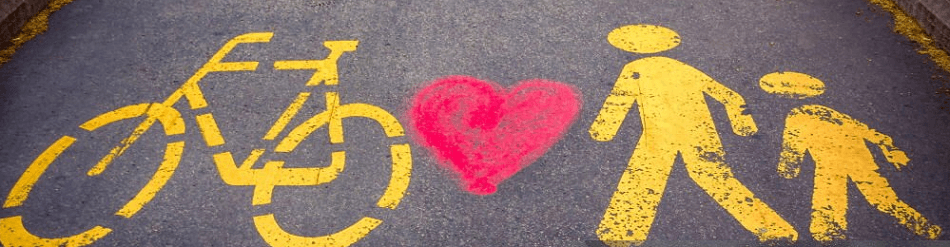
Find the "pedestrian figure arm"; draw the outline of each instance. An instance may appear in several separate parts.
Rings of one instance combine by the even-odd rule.
[[[703,83],[703,91],[711,96],[724,105],[732,125],[733,132],[741,136],[748,136],[757,133],[757,127],[752,116],[746,112],[746,104],[741,95],[705,75],[702,79]]]
[[[804,158],[806,150],[805,140],[803,137],[799,126],[795,125],[793,120],[796,116],[794,114],[790,114],[786,119],[786,125],[782,139],[783,140],[782,149],[777,167],[777,171],[779,175],[787,179],[791,179],[797,177],[800,172],[801,163]]]
[[[891,137],[868,127],[867,125],[845,115],[840,115],[840,113],[836,113],[834,117],[844,122],[845,125],[853,126],[858,133],[863,133],[863,138],[878,146],[882,151],[887,161],[895,166],[898,171],[909,163],[909,159],[906,154],[895,146]]]
[[[640,94],[638,79],[639,79],[639,74],[632,65],[628,64],[623,70],[616,82],[613,89],[606,99],[603,106],[589,130],[590,137],[598,141],[610,141],[615,136],[626,116]]]
[[[865,133],[868,133],[866,139],[870,141],[879,147],[882,151],[885,157],[888,162],[893,164],[898,171],[903,167],[908,165],[909,159],[906,154],[906,153],[894,146],[893,141],[890,136],[884,134],[877,131],[873,129],[870,129],[865,126],[862,126],[868,131]]]

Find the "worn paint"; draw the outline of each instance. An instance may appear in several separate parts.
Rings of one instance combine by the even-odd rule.
[[[198,125],[200,131],[207,146],[210,147],[219,146],[225,144],[224,138],[212,114],[210,113],[195,115],[195,119]]]
[[[147,183],[140,192],[135,195],[130,201],[117,211],[116,215],[121,216],[126,218],[130,218],[147,204],[163,187],[171,177],[179,164],[183,153],[185,144],[182,140],[178,142],[171,142],[167,144],[163,160],[153,176]]]
[[[822,94],[825,90],[824,83],[806,74],[795,72],[778,72],[764,75],[759,81],[759,86],[765,91],[771,94],[786,98],[804,99]]]
[[[86,173],[90,176],[94,176],[99,174],[105,170],[107,166],[112,160],[120,155],[142,134],[153,124],[157,121],[161,123],[167,136],[176,135],[184,133],[185,129],[184,123],[179,112],[172,107],[154,103],[145,103],[134,105],[126,106],[110,112],[104,113],[80,125],[80,128],[91,131],[108,124],[145,115],[148,117],[135,129],[130,137],[123,140],[123,145],[115,147]]]
[[[885,158],[898,170],[910,161],[906,154],[895,146],[891,137],[875,130],[849,116],[828,107],[819,105],[804,105],[794,109],[786,116],[782,150],[777,168],[779,175],[790,179],[799,175],[801,163],[807,152],[815,161],[814,192],[812,199],[812,220],[809,228],[814,239],[823,242],[846,239],[848,202],[847,190],[848,178],[852,181],[868,202],[880,211],[893,217],[901,224],[916,234],[929,239],[936,239],[941,233],[941,227],[932,224],[917,211],[900,199],[884,177],[878,172],[879,168],[866,144],[870,142],[878,147],[883,153]],[[824,84],[810,75],[806,80],[788,80],[784,87],[795,89],[811,85]],[[812,91],[808,96],[818,96],[822,91]]]
[[[681,41],[679,35],[673,30],[660,26],[639,24],[641,25],[629,25],[614,29],[607,36],[608,42],[615,47],[622,50],[635,53],[656,53],[671,49],[679,45]]]
[[[598,237],[605,242],[616,245],[640,244],[647,239],[651,227],[669,175],[677,155],[681,155],[691,178],[746,229],[763,241],[784,240],[797,241],[797,233],[792,226],[736,179],[725,161],[725,154],[704,95],[708,95],[724,105],[734,133],[743,136],[754,134],[757,130],[752,116],[745,113],[745,102],[741,96],[693,67],[671,58],[655,56],[635,60],[625,66],[589,131],[592,138],[599,141],[609,141],[613,139],[630,108],[637,102],[643,127],[643,132],[606,210],[597,232]],[[651,47],[675,47],[679,39],[670,39],[668,35],[641,34],[633,31],[611,32],[609,39],[621,39],[628,43]],[[635,25],[618,28],[618,30],[637,30],[645,33],[665,28]]]
[[[458,174],[466,190],[472,193],[482,195],[494,193],[497,184],[533,162],[561,137],[567,128],[575,119],[582,103],[572,87],[556,82],[544,80],[532,80],[524,81],[507,90],[494,83],[463,76],[452,76],[437,80],[421,90],[414,96],[409,114],[416,141],[427,148],[439,159],[440,163]]]
[[[265,140],[274,140],[283,130],[290,121],[299,111],[310,96],[310,92],[300,92],[297,97],[279,117],[268,131],[263,138]]]
[[[29,232],[23,224],[22,216],[13,216],[0,219],[0,235],[0,244],[7,247],[34,246],[57,246],[76,247],[89,245],[109,234],[113,230],[100,226],[96,226],[83,232],[68,237],[58,238],[46,238],[37,236]]]
[[[33,187],[52,162],[76,141],[76,138],[69,136],[63,136],[51,145],[36,158],[16,182],[7,197],[2,208],[9,208],[21,206],[28,196]]]
[[[115,122],[145,117],[132,133],[87,172],[88,177],[101,174],[112,161],[120,155],[155,123],[160,123],[168,137],[185,133],[185,124],[180,112],[172,107],[184,97],[192,109],[206,108],[207,102],[198,85],[201,79],[210,72],[257,70],[258,61],[220,62],[239,43],[268,43],[273,33],[248,33],[231,39],[216,52],[208,62],[162,103],[146,103],[127,106],[101,114],[79,126],[83,130],[92,131]],[[270,204],[273,189],[277,186],[311,186],[332,182],[343,171],[346,159],[344,151],[332,152],[330,166],[305,168],[284,168],[284,161],[274,160],[266,162],[262,168],[254,169],[254,165],[267,150],[254,148],[238,167],[231,152],[220,152],[213,157],[222,179],[227,185],[242,186],[254,186],[252,205]],[[332,144],[344,143],[342,119],[353,117],[369,118],[380,124],[387,138],[401,137],[405,133],[398,120],[382,108],[364,103],[340,104],[338,92],[326,92],[327,109],[294,128],[278,144],[274,151],[278,153],[292,153],[297,145],[322,126],[327,126]],[[380,224],[381,220],[366,217],[336,233],[314,237],[303,237],[287,233],[279,228],[272,214],[254,217],[254,222],[262,237],[270,244],[276,246],[302,246],[316,244],[322,246],[347,246],[359,240]],[[61,238],[38,237],[24,228],[21,215],[0,219],[0,242],[5,246],[83,246],[91,244],[109,233],[111,229],[98,226],[84,232]],[[166,144],[164,159],[150,180],[132,199],[115,213],[129,219],[151,201],[172,176],[181,160],[185,145],[182,140]],[[38,180],[52,162],[75,142],[76,138],[64,136],[49,147],[30,165],[14,186],[4,203],[4,208],[21,206]],[[325,60],[283,61],[275,63],[275,69],[312,69],[317,70],[307,85],[314,86],[322,82],[332,86],[338,83],[337,60],[342,54],[356,49],[357,41],[328,41],[323,44],[332,51]],[[391,144],[390,153],[393,168],[390,183],[376,205],[382,208],[395,209],[407,189],[411,172],[411,156],[409,144]],[[215,147],[225,144],[225,139],[211,113],[202,113],[194,117],[207,147]],[[309,96],[309,92],[302,92],[275,122],[263,139],[274,140],[298,112]]]
[[[383,194],[377,202],[377,206],[382,208],[395,209],[405,194],[408,187],[411,175],[411,165],[412,159],[410,146],[407,144],[398,144],[390,146],[390,154],[392,158],[392,172],[390,180],[386,189]]]
[[[364,217],[348,227],[335,233],[327,235],[314,237],[309,237],[301,236],[289,233],[279,227],[273,214],[254,216],[254,222],[257,227],[258,232],[269,245],[277,247],[319,246],[328,247],[342,247],[351,245],[359,240],[383,222],[374,218]]]
[[[239,62],[221,62],[224,57],[239,44],[246,43],[260,43],[269,42],[273,34],[268,32],[262,33],[250,33],[241,35],[230,40],[223,46],[177,90],[170,95],[166,100],[161,103],[159,110],[170,109],[183,97],[185,97],[192,109],[200,109],[207,106],[207,102],[198,84],[203,77],[209,73],[213,72],[242,71],[252,71],[257,69],[258,62],[249,61]],[[121,142],[121,144],[111,149],[109,154],[105,155],[94,167],[94,171],[100,171],[126,150],[146,131],[155,123],[157,116],[150,114],[147,118],[135,128],[132,134]]]
[[[348,41],[325,41],[324,46],[330,50],[329,56],[322,60],[300,60],[278,61],[274,62],[274,68],[278,70],[315,70],[314,74],[307,83],[307,86],[318,86],[322,82],[326,85],[337,85],[339,81],[337,60],[343,53],[357,50],[358,40],[350,40]]]

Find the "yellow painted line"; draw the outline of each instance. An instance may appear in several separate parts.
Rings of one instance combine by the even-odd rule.
[[[122,154],[151,126],[157,119],[150,117],[145,119],[142,123],[135,128],[130,136],[122,140],[120,144],[112,148],[109,153],[105,156],[87,172],[87,175],[94,176],[101,174],[111,162]]]
[[[111,229],[105,228],[100,226],[96,226],[84,232],[67,237],[59,238],[45,238],[37,236],[29,232],[24,226],[22,220],[22,216],[14,216],[0,219],[0,232],[4,233],[0,235],[0,244],[8,247],[31,246],[59,246],[76,247],[89,245],[104,237],[111,232]]]
[[[254,149],[242,163],[240,167],[237,167],[231,152],[225,152],[213,155],[213,159],[215,163],[220,176],[226,184],[234,186],[242,186],[253,185],[255,180],[254,176],[257,173],[248,172],[265,151],[264,149]]]
[[[63,136],[51,145],[38,156],[30,165],[17,181],[11,191],[4,203],[2,208],[8,208],[20,206],[27,198],[31,190],[36,183],[49,166],[63,151],[69,147],[75,142],[76,138],[69,136]]]
[[[312,237],[308,237],[291,234],[281,229],[277,223],[273,214],[254,216],[255,226],[258,232],[269,245],[276,247],[320,246],[327,247],[343,247],[351,245],[366,236],[383,221],[374,218],[364,217],[350,226],[338,232],[324,236]]]
[[[342,125],[341,121],[335,121],[331,120],[339,109],[339,95],[335,92],[327,92],[325,96],[326,100],[326,110],[310,118],[290,131],[286,137],[275,147],[275,152],[285,153],[295,149],[297,145],[303,141],[317,129],[327,124],[331,124],[329,131],[330,142],[334,144],[343,143],[343,138]]]
[[[238,45],[244,43],[267,43],[273,37],[273,33],[267,32],[260,32],[256,33],[245,33],[230,40],[224,45],[200,68],[175,92],[161,104],[168,106],[174,105],[183,95],[187,99],[192,109],[200,109],[208,105],[198,84],[202,78],[210,72],[247,71],[251,71],[256,70],[258,63],[253,61],[235,62],[221,62],[228,53]]]
[[[197,115],[196,120],[198,124],[199,129],[208,147],[212,147],[221,145],[225,144],[225,141],[218,126],[215,121],[213,116],[210,112],[205,114]]]
[[[331,135],[331,143],[332,141],[333,133],[336,132],[334,121],[338,121],[339,119],[351,117],[361,117],[371,119],[377,122],[383,130],[387,137],[399,137],[404,135],[404,130],[402,126],[396,118],[385,110],[377,106],[360,103],[353,103],[340,106],[338,111],[336,111],[337,117],[331,119],[330,131]],[[338,134],[342,137],[342,127],[337,127],[340,134]]]
[[[119,210],[117,211],[116,215],[128,218],[130,218],[136,213],[144,207],[144,205],[151,201],[154,197],[163,187],[171,177],[177,168],[182,156],[185,144],[182,140],[178,142],[172,142],[167,144],[163,161],[151,179],[147,183],[139,193]]]
[[[283,161],[273,161],[265,163],[264,169],[246,171],[255,175],[251,176],[253,180],[249,182],[255,186],[253,191],[252,200],[252,205],[256,206],[270,204],[272,200],[272,194],[275,187],[276,181],[278,178],[274,175],[278,170],[283,168]]]
[[[339,174],[344,170],[345,164],[345,151],[336,151],[331,154],[331,161],[329,166],[325,167],[293,168],[283,168],[284,161],[272,161],[265,163],[264,169],[249,169],[241,171],[250,175],[244,175],[252,180],[248,181],[241,181],[255,186],[253,198],[253,205],[261,205],[270,204],[272,192],[275,186],[313,186],[331,182],[337,178]]]
[[[233,48],[242,43],[254,43],[269,42],[273,34],[266,32],[264,33],[247,33],[231,39],[216,52],[209,61],[205,64],[177,90],[161,104],[150,104],[147,109],[149,117],[135,128],[132,134],[122,141],[120,145],[115,147],[94,166],[87,174],[91,176],[100,174],[116,157],[120,156],[146,131],[158,120],[167,119],[176,119],[163,124],[168,135],[176,134],[178,129],[184,132],[184,123],[179,124],[180,115],[173,107],[183,95],[187,99],[192,109],[206,108],[207,103],[198,85],[199,81],[208,73],[222,71],[246,71],[255,70],[258,64],[257,62],[220,62]],[[116,116],[100,116],[107,124],[119,120],[108,118]],[[103,125],[100,123],[90,123],[89,127]],[[173,129],[174,133],[170,133],[169,128]],[[166,116],[171,113],[176,116]]]
[[[392,173],[389,184],[386,189],[382,197],[378,200],[377,205],[379,207],[392,209],[396,208],[404,195],[408,187],[411,175],[411,157],[410,146],[407,144],[399,144],[390,146],[392,161]]]
[[[338,94],[334,92],[326,93],[327,110],[310,118],[303,123],[292,130],[285,139],[281,141],[275,149],[275,152],[288,152],[292,150],[317,129],[328,124],[329,132],[330,142],[335,144],[344,142],[344,137],[342,125],[342,119],[349,117],[362,117],[374,120],[382,127],[387,137],[398,137],[404,135],[404,130],[398,120],[384,109],[372,105],[360,103],[355,103],[339,105],[340,100]]]
[[[643,132],[606,210],[596,233],[603,242],[640,244],[647,239],[671,169],[677,156],[682,155],[687,171],[694,182],[760,241],[783,240],[797,241],[797,233],[792,226],[735,178],[725,161],[725,154],[705,98],[706,94],[722,103],[726,110],[734,133],[745,137],[758,132],[752,116],[744,113],[746,103],[740,95],[689,65],[667,57],[653,56],[630,62],[624,67],[598,115],[589,130],[591,137],[599,141],[609,141],[614,137],[631,107],[637,102],[643,126]],[[675,32],[664,27],[648,25],[632,25],[615,29],[608,36],[608,41],[620,49],[633,52],[658,52],[673,48],[679,44],[679,37]]]
[[[269,161],[260,169],[253,169],[253,165],[265,150],[258,149],[251,152],[239,168],[237,167],[230,152],[221,153],[214,155],[214,160],[222,179],[226,184],[234,186],[255,186],[253,201],[253,205],[262,205],[270,203],[272,191],[275,186],[313,186],[333,182],[344,169],[345,165],[345,151],[338,151],[331,153],[331,161],[329,166],[323,167],[295,168],[283,168],[284,161]]]
[[[156,103],[146,103],[127,106],[105,113],[99,115],[79,126],[87,131],[93,131],[103,126],[119,121],[136,117],[146,114],[149,116],[142,123],[138,125],[131,135],[122,141],[121,144],[115,147],[95,165],[87,172],[87,175],[94,176],[101,174],[112,161],[130,147],[156,120],[162,123],[166,135],[175,135],[184,133],[185,129],[184,122],[179,113],[176,109]]]
[[[340,109],[340,99],[338,93],[334,92],[328,92],[325,94],[326,108],[325,112],[329,112],[330,116],[328,120],[328,132],[330,143],[335,144],[344,143],[344,136],[343,132],[341,112],[343,112],[346,110]],[[308,130],[312,132],[309,128]]]
[[[298,112],[302,107],[309,97],[311,93],[305,92],[301,92],[297,97],[287,108],[280,116],[278,119],[265,135],[263,139],[266,140],[273,140],[286,126],[290,121]]]
[[[99,115],[87,121],[80,125],[80,128],[89,131],[93,131],[108,124],[123,120],[140,116],[146,113],[151,104],[149,103],[140,103],[142,104],[130,105],[108,112]]]
[[[329,112],[322,112],[316,115],[305,121],[305,122],[291,130],[285,138],[279,142],[275,149],[275,152],[282,153],[286,153],[293,150],[312,133],[317,129],[328,123],[331,113]]]
[[[274,68],[278,70],[315,70],[314,75],[308,81],[307,86],[318,86],[322,81],[327,85],[337,85],[339,80],[337,62],[340,56],[346,52],[355,51],[358,45],[358,40],[351,40],[347,41],[325,41],[324,46],[331,50],[329,54],[324,60],[300,60],[278,61],[274,62]]]

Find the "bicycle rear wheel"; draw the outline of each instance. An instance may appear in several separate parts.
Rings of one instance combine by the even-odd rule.
[[[173,108],[157,103],[143,103],[124,107],[101,114],[83,123],[80,128],[86,131],[93,132],[102,127],[117,122],[145,116],[145,121],[131,134],[136,138],[156,122],[161,124],[166,135],[170,136],[182,134],[185,130],[184,123],[179,112]],[[18,215],[0,219],[0,239],[0,243],[4,246],[85,246],[93,243],[110,233],[112,229],[97,225],[88,230],[70,236],[51,238],[37,236],[25,228],[23,224],[23,216]],[[77,138],[70,136],[62,136],[41,153],[29,166],[14,185],[3,204],[3,208],[13,208],[21,206],[28,198],[30,193],[43,174],[53,162],[76,142]],[[178,166],[184,149],[184,141],[166,143],[163,161],[153,176],[140,191],[117,211],[115,215],[130,218],[142,209],[168,181]],[[122,144],[112,150],[107,156],[108,162],[101,162],[88,171],[87,176],[95,176],[101,173],[112,160],[124,151]],[[133,137],[125,139],[124,144]]]

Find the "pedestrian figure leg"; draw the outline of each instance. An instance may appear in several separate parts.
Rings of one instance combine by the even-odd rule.
[[[814,189],[812,201],[812,217],[809,229],[814,239],[820,242],[845,239],[845,232],[847,229],[847,222],[846,215],[848,207],[847,184],[848,180],[845,171],[839,171],[819,166],[816,166],[814,182]],[[816,157],[816,164],[820,164],[818,158]]]
[[[613,195],[597,232],[600,239],[611,246],[629,246],[630,244],[639,245],[646,240],[655,217],[658,206],[664,192],[668,177],[672,169],[676,156],[676,152],[654,144],[647,144],[646,138],[641,138],[621,178],[617,189]]]
[[[852,172],[851,179],[870,204],[876,207],[880,211],[896,218],[901,225],[907,228],[916,234],[931,239],[935,239],[941,234],[941,227],[933,225],[917,211],[901,200],[890,186],[886,179],[874,170],[862,171]]]
[[[760,241],[788,240],[797,241],[797,233],[792,226],[766,204],[760,200],[738,180],[734,176],[724,161],[722,148],[716,148],[711,150],[694,149],[682,151],[683,157],[690,176],[699,186],[730,214],[737,219],[742,226],[757,236]]]

